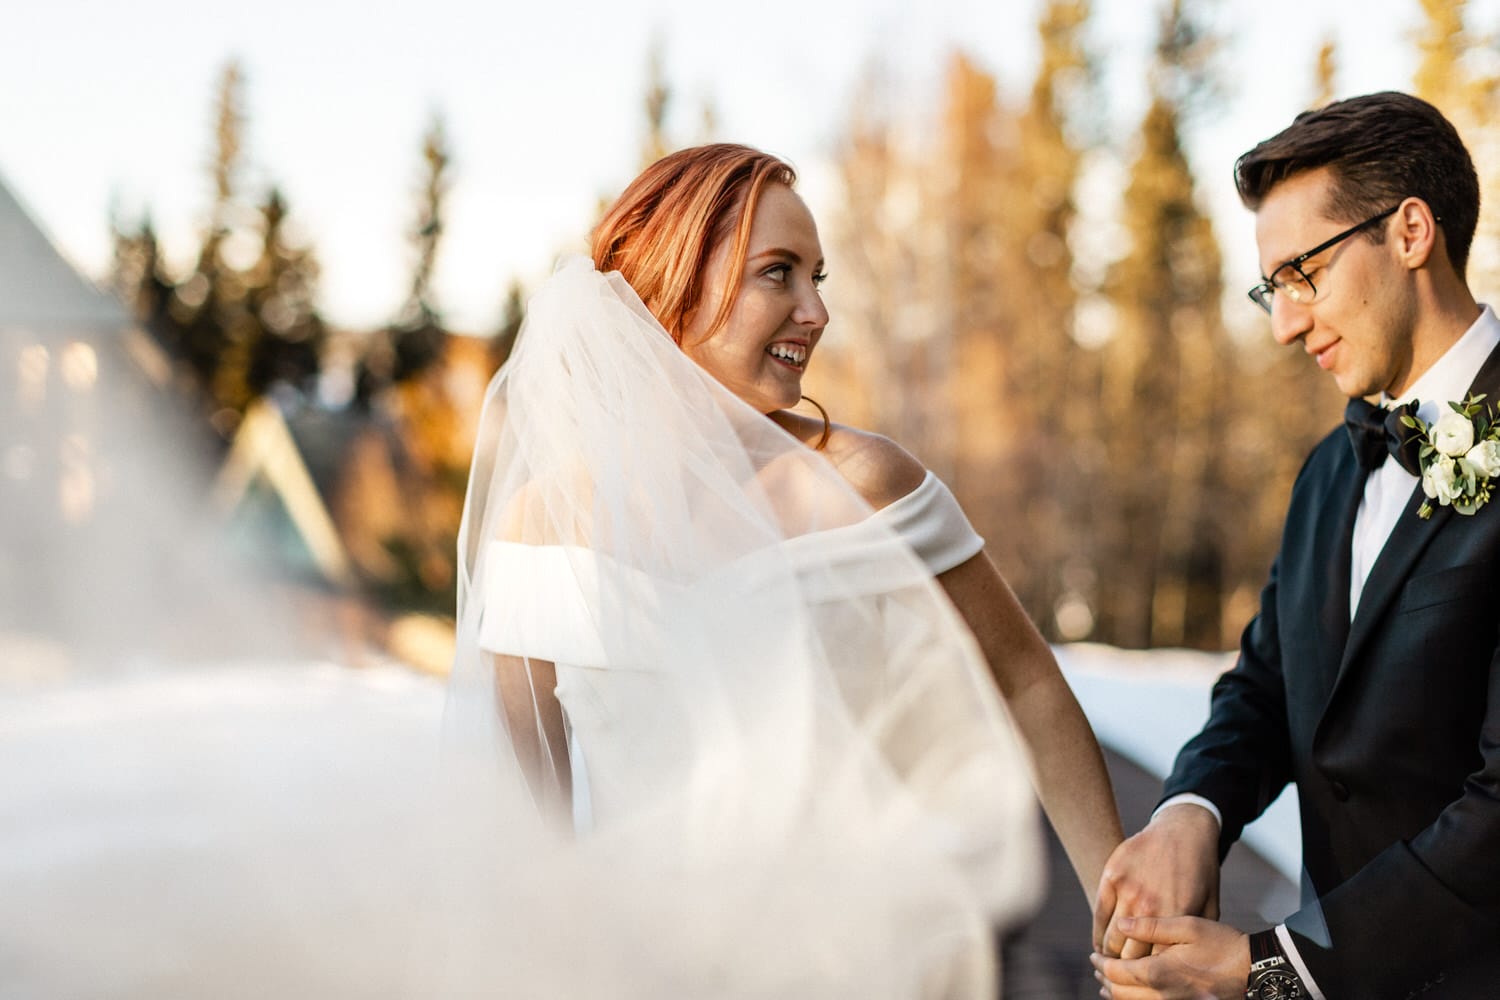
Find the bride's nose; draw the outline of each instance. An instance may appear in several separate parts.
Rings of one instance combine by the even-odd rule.
[[[826,326],[829,320],[829,315],[820,293],[815,286],[810,285],[800,293],[792,314],[792,320],[799,325],[820,328]]]

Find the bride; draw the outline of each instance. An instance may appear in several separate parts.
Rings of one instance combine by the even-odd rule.
[[[1031,782],[1090,898],[1121,831],[1099,749],[1048,648],[1020,608],[948,489],[898,444],[874,434],[792,412],[829,318],[819,292],[825,265],[816,227],[784,162],[744,146],[717,144],[679,151],[652,165],[626,189],[595,231],[592,259],[566,260],[534,296],[516,348],[488,392],[460,536],[459,640],[449,722],[494,822],[454,833],[455,841],[505,855],[494,882],[466,885],[475,906],[495,892],[536,941],[568,941],[550,958],[508,956],[505,966],[564,994],[806,996],[993,996],[993,928],[1019,918],[1036,900],[1039,861]],[[675,942],[666,952],[643,943],[666,928]]]

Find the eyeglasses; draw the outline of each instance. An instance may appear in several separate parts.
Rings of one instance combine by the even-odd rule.
[[[1268,314],[1272,311],[1273,296],[1278,292],[1286,295],[1292,302],[1300,304],[1310,303],[1317,294],[1317,289],[1310,277],[1302,270],[1302,266],[1307,260],[1395,213],[1400,206],[1398,204],[1343,231],[1312,249],[1280,265],[1269,278],[1251,288],[1248,293],[1249,297]]]

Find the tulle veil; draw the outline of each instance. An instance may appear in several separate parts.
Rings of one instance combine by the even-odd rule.
[[[565,259],[535,294],[511,358],[488,387],[461,531],[457,649],[447,713],[441,884],[424,973],[461,992],[485,983],[501,996],[984,997],[995,995],[994,933],[1036,904],[1041,870],[1037,815],[1026,762],[973,639],[919,558],[859,498],[824,457],[803,446],[688,360],[618,273],[602,274],[583,257]],[[526,668],[552,661],[567,711],[568,768],[555,750],[528,762],[517,746],[545,742],[545,674],[527,670],[526,705],[497,681],[497,655]],[[578,787],[559,810],[565,769]]]

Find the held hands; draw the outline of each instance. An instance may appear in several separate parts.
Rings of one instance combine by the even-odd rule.
[[[1135,959],[1107,958],[1096,953],[1090,957],[1101,986],[1100,996],[1109,1000],[1236,1000],[1245,995],[1250,969],[1249,939],[1246,934],[1215,921],[1192,917],[1144,917],[1119,919],[1120,930],[1132,940],[1156,949],[1154,955]]]
[[[1184,803],[1164,808],[1143,830],[1120,844],[1110,856],[1101,878],[1094,918],[1095,974],[1106,1000],[1237,1000],[1244,995],[1250,967],[1248,936],[1218,922],[1218,823],[1212,813],[1196,804]]]
[[[1100,882],[1094,916],[1093,943],[1096,951],[1107,957],[1138,958],[1152,951],[1152,945],[1121,928],[1121,920],[1128,917],[1189,915],[1217,919],[1219,874],[1217,847],[1219,832],[1217,820],[1208,810],[1189,802],[1164,808],[1143,830],[1120,844],[1107,861]]]

